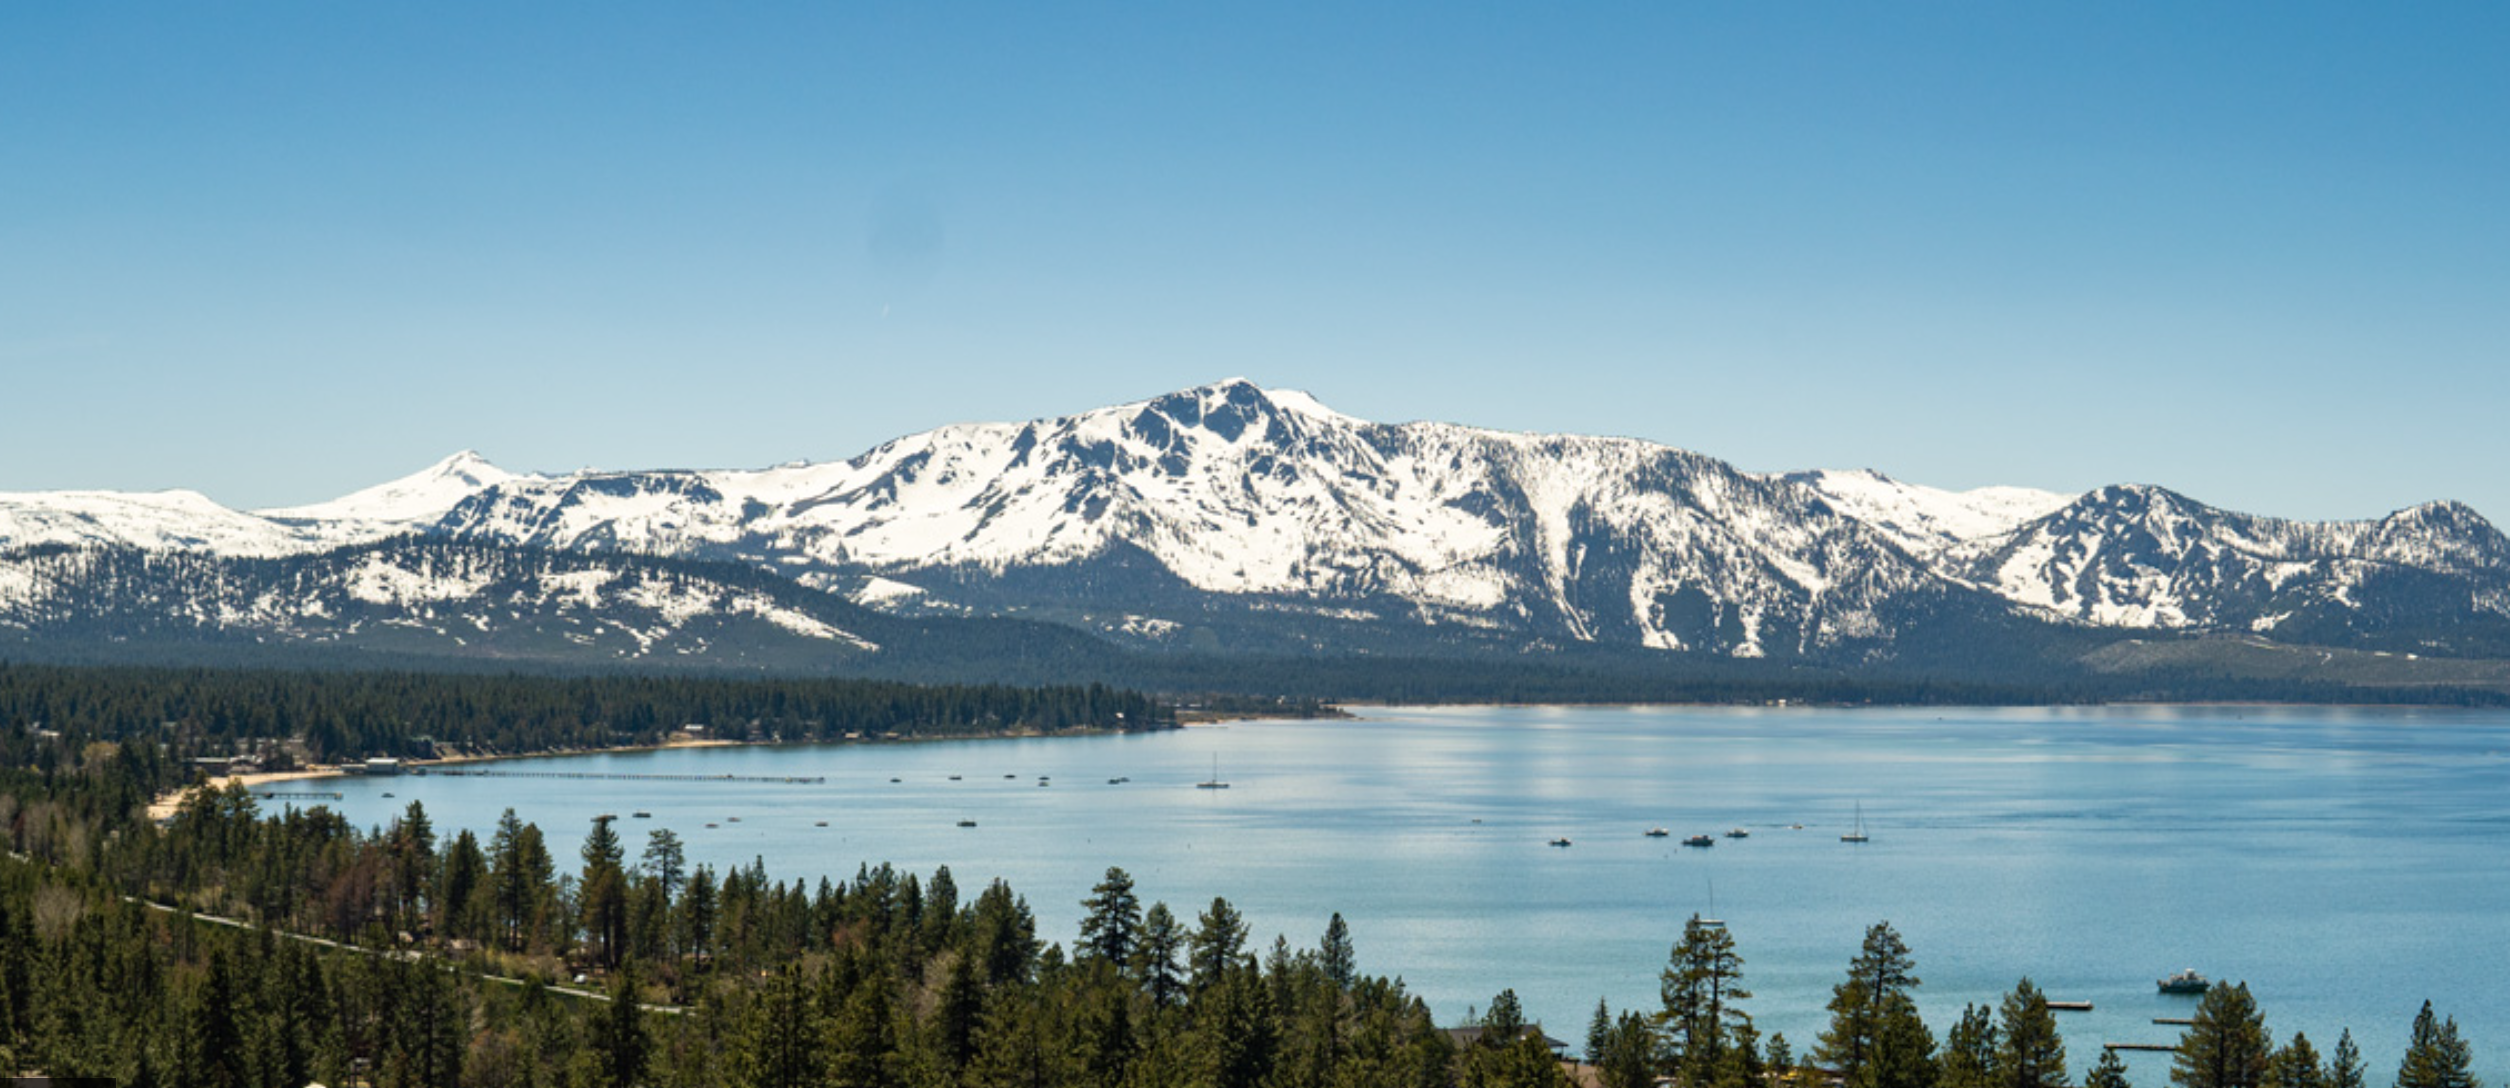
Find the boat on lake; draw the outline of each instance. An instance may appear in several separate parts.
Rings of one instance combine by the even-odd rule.
[[[1725,833],[1725,837],[1731,839],[1741,839],[1748,838],[1750,833],[1747,829],[1740,827],[1736,827]]]
[[[1644,833],[1646,837],[1657,838],[1663,838],[1671,836],[1669,830],[1660,826],[1650,828]]]
[[[2157,980],[2158,991],[2163,994],[2202,994],[2210,988],[2210,981],[2191,967],[2171,976]]]
[[[1854,830],[1850,833],[1841,836],[1841,842],[1862,844],[1870,841],[1862,828],[1861,801],[1857,803]]]
[[[1565,848],[1572,846],[1572,841],[1568,838],[1564,836],[1549,841],[1548,845],[1555,847]]]
[[[1196,788],[1203,789],[1224,789],[1229,788],[1229,783],[1219,779],[1217,772],[1217,761],[1216,754],[1213,758],[1213,768],[1211,778],[1205,781],[1196,784]],[[1565,841],[1558,845],[1566,845]]]
[[[633,818],[644,819],[649,819],[652,815],[650,811],[639,810],[635,811],[631,814]]]
[[[963,828],[973,828],[977,826],[977,822],[972,819],[962,819],[957,822],[957,826]]]
[[[1697,834],[1684,839],[1682,844],[1688,847],[1711,847],[1715,846],[1715,840],[1712,836],[1705,834]]]

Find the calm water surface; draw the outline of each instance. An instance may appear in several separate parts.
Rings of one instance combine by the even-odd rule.
[[[1399,974],[1449,1022],[1510,986],[1557,1037],[1579,1039],[1597,999],[1651,1009],[1670,946],[1692,912],[1726,919],[1743,957],[1756,1023],[1806,1050],[1824,1021],[1822,1006],[1871,922],[1890,920],[1915,951],[1921,1004],[1939,1035],[1967,1002],[1991,1003],[2025,974],[2056,998],[2096,1002],[2096,1012],[2060,1015],[2077,1077],[2105,1042],[2174,1040],[2152,1017],[2191,1015],[2194,999],[2157,996],[2152,979],[2183,967],[2249,983],[2279,1041],[2304,1030],[2323,1053],[2350,1026],[2380,1084],[2391,1078],[2413,1014],[2427,996],[2462,1025],[2488,1084],[2510,1078],[2510,713],[2262,708],[1907,710],[1392,708],[1353,721],[1243,723],[1145,736],[673,751],[499,763],[500,770],[827,776],[820,785],[423,777],[342,781],[345,813],[375,825],[422,799],[442,835],[467,826],[485,838],[504,807],[542,825],[566,861],[592,814],[649,810],[652,820],[621,820],[633,856],[652,827],[675,829],[696,861],[722,868],[761,858],[777,878],[849,876],[867,860],[927,873],[948,864],[964,896],[1000,875],[1028,898],[1048,939],[1071,942],[1088,888],[1115,865],[1186,920],[1221,895],[1247,914],[1260,947],[1278,933],[1307,948],[1342,911],[1366,971]],[[2166,1084],[2167,1055],[2129,1056],[2138,1084]],[[1870,844],[1839,842],[1860,804]],[[1719,834],[1711,849],[1683,848],[1682,835]],[[1229,790],[1194,789],[1216,765]]]

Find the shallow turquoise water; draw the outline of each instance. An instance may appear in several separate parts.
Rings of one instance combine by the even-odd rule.
[[[1400,974],[1448,1021],[1508,986],[1561,1038],[1579,1038],[1596,1000],[1653,1008],[1658,974],[1686,916],[1715,910],[1738,940],[1757,1023],[1805,1049],[1823,1022],[1822,1006],[1871,922],[1889,919],[1915,951],[1922,1006],[1940,1034],[1965,1002],[1991,1003],[2025,974],[2058,999],[2095,1001],[2096,1011],[2061,1016],[2077,1077],[2107,1041],[2169,1042],[2151,1017],[2189,1015],[2194,999],[2157,996],[2152,979],[2183,967],[2249,983],[2279,1040],[2304,1030],[2324,1054],[2347,1025],[2386,1084],[2421,1000],[2458,1020],[2490,1085],[2510,1077],[2510,713],[2213,707],[1983,710],[1748,710],[1669,708],[1370,709],[1361,721],[1244,723],[1145,736],[679,751],[498,763],[496,769],[827,776],[819,786],[427,777],[342,781],[343,810],[361,824],[382,824],[413,798],[424,801],[440,832],[489,829],[507,805],[546,828],[565,859],[593,813],[651,810],[652,821],[622,820],[633,854],[649,827],[673,827],[696,860],[722,867],[761,858],[778,878],[852,875],[859,863],[889,861],[922,874],[947,863],[966,894],[999,875],[1029,898],[1049,939],[1070,941],[1088,888],[1115,864],[1186,919],[1219,894],[1246,912],[1259,939],[1313,945],[1337,909],[1350,924],[1365,971]],[[2138,1084],[2166,1084],[2167,1055],[2130,1056]],[[1739,826],[1752,836],[1686,849],[1679,837]],[[1861,803],[1870,844],[1838,841]],[[1230,790],[1195,790],[1216,763]]]

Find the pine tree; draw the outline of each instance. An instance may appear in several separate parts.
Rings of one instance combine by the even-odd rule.
[[[1660,974],[1661,1021],[1672,1038],[1677,1062],[1684,1079],[1695,1086],[1714,1083],[1725,1070],[1728,1046],[1735,1027],[1749,1025],[1749,1017],[1736,1003],[1752,996],[1742,986],[1742,958],[1736,953],[1731,935],[1723,926],[1704,923],[1696,913],[1686,922],[1682,938],[1673,949],[1668,967]]]
[[[2347,1027],[2342,1030],[2336,1046],[2330,1057],[2326,1074],[2327,1088],[2365,1088],[2365,1065]]]
[[[2272,1044],[2261,1015],[2244,984],[2217,984],[2207,989],[2190,1026],[2183,1035],[2172,1065],[2171,1081],[2178,1088],[2257,1088],[2266,1072]]]
[[[1940,1061],[1939,1088],[1992,1088],[1994,1073],[1999,1040],[1992,1009],[1972,1004],[1966,1006],[1960,1018],[1947,1035]]]
[[[667,828],[658,828],[649,833],[649,840],[640,860],[651,880],[658,884],[666,901],[677,894],[685,878],[685,854],[683,845],[677,834]]]
[[[596,818],[581,851],[584,866],[578,887],[577,900],[581,924],[596,961],[605,967],[617,965],[626,952],[628,915],[622,846],[607,817]]]
[[[1601,1065],[1605,1051],[1609,1044],[1613,1022],[1605,999],[1600,998],[1588,1026],[1586,1037],[1585,1064],[1596,1066]]]
[[[2326,1070],[2319,1056],[2305,1034],[2296,1032],[2288,1044],[2270,1056],[2261,1084],[2266,1088],[2326,1088]]]
[[[644,1031],[639,1003],[640,997],[632,964],[618,973],[608,993],[609,999],[594,1022],[594,1043],[599,1061],[600,1083],[606,1088],[634,1088],[642,1078],[649,1059],[650,1045]]]
[[[1604,1088],[1651,1088],[1656,1078],[1656,1033],[1646,1017],[1634,1012],[1624,1012],[1617,1017],[1603,1053],[1597,1063]]]
[[[1348,926],[1340,912],[1335,912],[1331,916],[1319,950],[1320,964],[1327,978],[1337,989],[1348,990],[1357,977],[1356,955]]]
[[[1074,949],[1076,960],[1098,959],[1111,963],[1121,970],[1129,967],[1139,936],[1142,923],[1142,912],[1129,874],[1119,867],[1109,867],[1102,881],[1093,888],[1091,896],[1081,902],[1086,912],[1081,925],[1081,936]]]
[[[1849,1083],[1857,1088],[1936,1088],[1939,1077],[1939,1066],[1934,1052],[1935,1040],[1919,1014],[1913,998],[1904,992],[1893,993],[1876,1013],[1874,1032],[1865,1066]]]
[[[2396,1081],[2397,1088],[2478,1088],[2471,1074],[2471,1052],[2460,1038],[2454,1019],[2436,1020],[2431,1004],[2426,1000],[2414,1022],[2408,1047],[2401,1062]]]
[[[1189,940],[1188,955],[1189,976],[1193,989],[1200,990],[1223,980],[1242,960],[1247,927],[1242,917],[1225,898],[1216,897],[1208,910],[1198,916],[1199,927]]]
[[[1921,983],[1913,974],[1913,963],[1905,943],[1886,921],[1868,928],[1859,954],[1850,964],[1847,978],[1835,988],[1828,1008],[1832,1015],[1830,1025],[1819,1038],[1814,1060],[1836,1070],[1850,1084],[1857,1083],[1883,1024],[1881,1019],[1896,997],[1903,996]]]
[[[799,965],[788,963],[769,980],[754,1000],[740,1034],[732,1064],[736,1082],[746,1088],[806,1088],[820,1083],[821,1071],[818,1022]]]
[[[2026,976],[2003,1000],[2000,1010],[2000,1040],[1996,1053],[1993,1082],[1998,1088],[2061,1088],[2067,1082],[2064,1045],[2044,995]]]
[[[1136,950],[1135,972],[1152,1001],[1154,1009],[1165,1010],[1177,1004],[1185,994],[1185,980],[1179,973],[1179,958],[1185,946],[1186,940],[1182,927],[1164,902],[1154,902],[1145,915],[1141,940]]]
[[[2115,1051],[2103,1047],[2100,1057],[2086,1079],[2084,1088],[2133,1088],[2127,1078],[2125,1065]]]
[[[192,1001],[186,1035],[182,1041],[184,1082],[206,1088],[243,1088],[247,1081],[245,1042],[236,1018],[238,994],[231,958],[223,952],[210,955],[207,973]]]

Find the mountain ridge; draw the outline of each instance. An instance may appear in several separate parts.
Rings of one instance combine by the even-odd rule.
[[[2361,522],[2302,522],[2223,511],[2154,485],[2115,485],[2073,495],[2010,486],[1944,492],[1868,470],[1754,474],[1707,455],[1638,439],[1512,432],[1435,422],[1379,424],[1336,412],[1309,395],[1235,379],[1052,419],[950,425],[886,441],[850,459],[739,470],[510,473],[467,449],[413,474],[325,502],[249,513],[227,510],[194,493],[49,492],[0,495],[0,584],[0,613],[32,592],[28,549],[66,546],[267,560],[369,546],[404,535],[481,547],[735,564],[878,611],[911,616],[1043,616],[1132,650],[1330,653],[1372,645],[1474,647],[1483,653],[1546,653],[1567,645],[1620,646],[1668,653],[1858,662],[2054,625],[2124,632],[2303,634],[2359,648],[2473,656],[2510,649],[2510,541],[2471,508],[2444,499]]]

